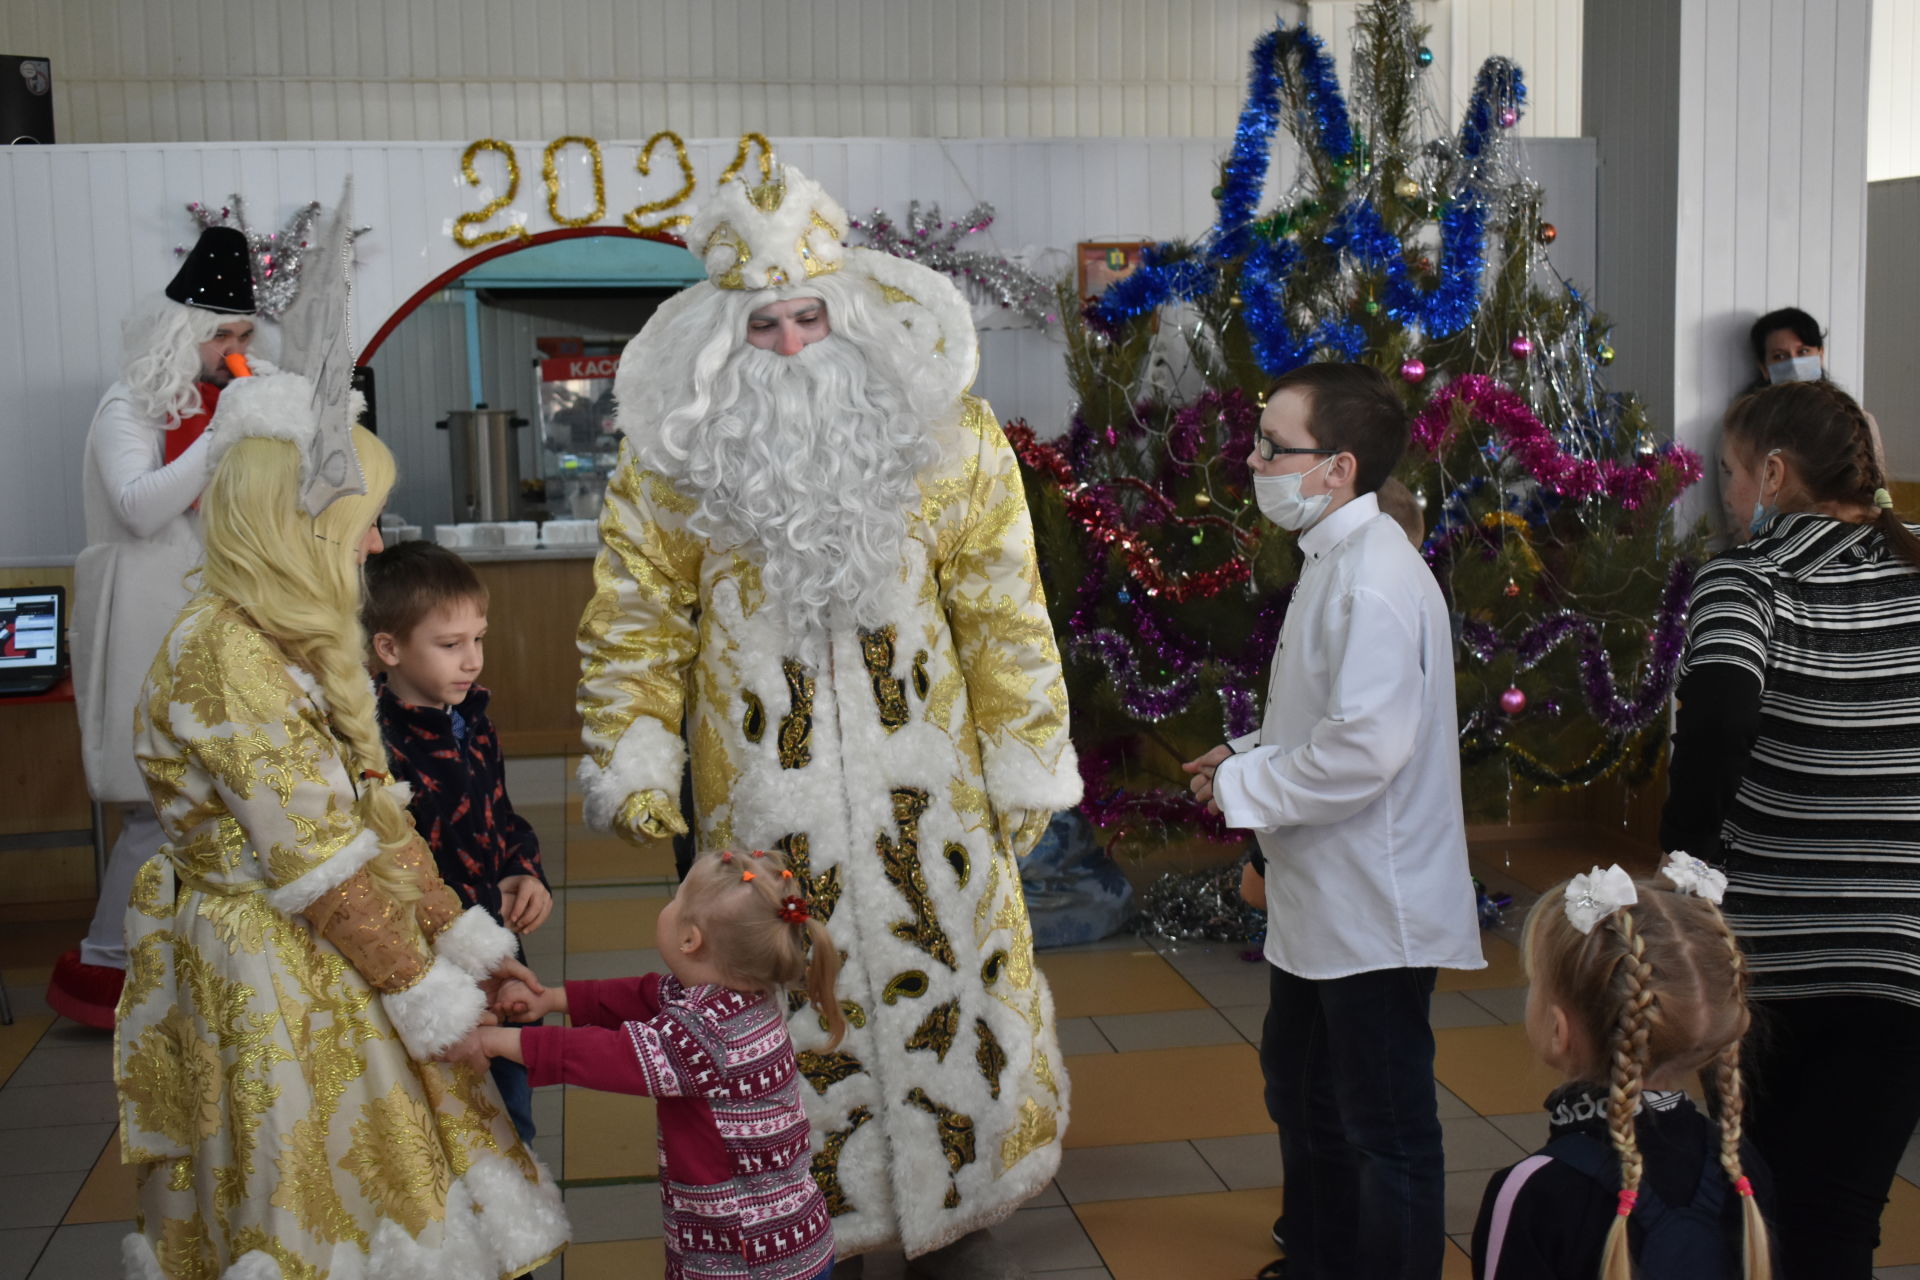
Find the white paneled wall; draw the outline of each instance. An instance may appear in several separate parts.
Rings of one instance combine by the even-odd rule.
[[[662,127],[701,137],[760,130],[812,136],[1011,137],[1210,137],[1230,134],[1243,95],[1248,47],[1277,18],[1311,16],[1344,60],[1352,0],[796,0],[188,0],[0,0],[0,45],[53,59],[57,134],[63,141],[420,140],[555,136],[644,137]],[[1418,0],[1414,8],[1434,26],[1435,80],[1450,103],[1463,102],[1479,62],[1493,52],[1515,56],[1534,84],[1527,135],[1579,134],[1581,0]]]
[[[1868,180],[1874,182],[1920,175],[1920,81],[1914,70],[1920,63],[1920,0],[1872,0],[1871,62],[1868,127]]]

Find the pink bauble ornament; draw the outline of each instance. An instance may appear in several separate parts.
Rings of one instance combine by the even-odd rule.
[[[1417,383],[1423,380],[1427,372],[1424,362],[1418,359],[1407,359],[1400,367],[1400,375],[1407,383]]]
[[[1510,716],[1516,716],[1522,713],[1527,705],[1527,697],[1524,691],[1517,687],[1509,687],[1500,697],[1500,705],[1503,712]]]
[[[1498,116],[1499,125],[1503,128],[1511,128],[1517,123],[1519,116],[1517,111],[1511,107],[1502,109]]]
[[[1522,335],[1514,337],[1509,345],[1510,352],[1517,358],[1524,359],[1529,356],[1533,349],[1530,339]]]

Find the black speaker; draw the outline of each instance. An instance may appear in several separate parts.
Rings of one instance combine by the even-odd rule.
[[[0,54],[0,144],[51,144],[55,141],[50,62],[47,58]]]

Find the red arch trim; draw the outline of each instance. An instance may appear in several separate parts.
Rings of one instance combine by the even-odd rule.
[[[402,321],[429,298],[480,264],[495,258],[553,241],[592,236],[607,236],[644,239],[686,248],[684,239],[668,234],[640,234],[624,227],[595,225],[587,227],[557,229],[535,234],[524,240],[506,240],[463,259],[412,294],[383,324],[357,358],[356,365],[366,365]]]

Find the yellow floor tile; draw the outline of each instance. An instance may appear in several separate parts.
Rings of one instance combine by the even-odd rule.
[[[126,1221],[135,1216],[137,1198],[133,1166],[122,1162],[120,1139],[116,1131],[71,1205],[63,1221],[66,1225]]]
[[[1472,1280],[1472,1265],[1470,1255],[1449,1240],[1443,1263],[1442,1280]]]
[[[0,1086],[4,1083],[17,1068],[53,1021],[53,1014],[42,1015],[18,1016],[12,1025],[0,1026]],[[18,982],[15,974],[7,973],[8,980]]]
[[[656,841],[639,848],[615,836],[589,833],[576,837],[570,833],[566,843],[566,884],[572,885],[643,880],[677,881],[671,841]]]
[[[569,1088],[564,1100],[564,1170],[558,1174],[567,1180],[654,1175],[658,1169],[656,1105],[652,1099]]]
[[[1239,1044],[1068,1057],[1072,1109],[1064,1145],[1074,1148],[1270,1133],[1273,1126],[1264,1109],[1264,1088],[1256,1052],[1250,1045]],[[1170,1084],[1181,1081],[1204,1082],[1203,1087],[1175,1088]]]
[[[1589,871],[1595,865],[1605,866],[1616,862],[1637,878],[1655,874],[1659,855],[1658,847],[1640,852],[1628,846],[1614,832],[1601,832],[1588,839],[1573,831],[1550,839],[1532,835],[1509,841],[1487,836],[1473,841],[1471,852],[1474,863],[1502,871],[1537,892]]]
[[[1038,962],[1051,987],[1057,1017],[1062,1018],[1208,1008],[1207,1002],[1156,952],[1145,950],[1111,950],[1041,955]]]
[[[1437,1030],[1435,1073],[1438,1081],[1481,1115],[1508,1115],[1539,1110],[1550,1092],[1565,1082],[1559,1073],[1538,1062],[1526,1040],[1524,1028],[1515,1024]]]
[[[1168,1277],[1206,1277],[1210,1280],[1250,1280],[1277,1255],[1269,1234],[1282,1197],[1278,1189],[1257,1190],[1107,1201],[1075,1206],[1075,1213],[1115,1280],[1164,1280]]]
[[[665,1275],[664,1242],[659,1239],[647,1239],[574,1244],[563,1254],[567,1280],[654,1280]]]
[[[649,948],[655,945],[657,915],[668,900],[664,895],[603,900],[569,901],[566,912],[566,949],[570,952],[629,950]]]
[[[1881,1243],[1875,1255],[1874,1265],[1879,1268],[1920,1264],[1920,1188],[1903,1178],[1895,1178],[1888,1203],[1883,1211],[1881,1221]]]
[[[1441,991],[1516,987],[1527,985],[1518,948],[1493,934],[1483,932],[1481,940],[1487,967],[1480,970],[1440,969],[1435,989]]]

